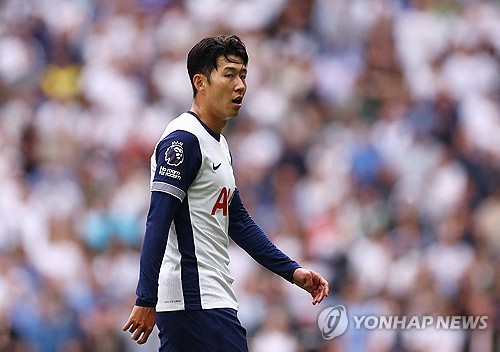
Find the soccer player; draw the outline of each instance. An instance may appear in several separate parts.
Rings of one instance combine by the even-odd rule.
[[[159,328],[160,351],[248,351],[246,334],[237,317],[238,303],[231,286],[233,281],[229,268],[228,243],[229,237],[260,264],[310,293],[314,305],[330,293],[328,283],[319,273],[303,268],[278,249],[249,215],[243,205],[234,179],[231,157],[226,139],[221,133],[228,120],[238,115],[247,87],[246,81],[248,57],[245,46],[236,35],[204,38],[190,50],[187,60],[187,67],[194,94],[191,109],[170,122],[157,145],[151,158],[151,199],[140,263],[140,274],[135,305],[123,330],[128,330],[140,345],[146,342],[155,324]]]

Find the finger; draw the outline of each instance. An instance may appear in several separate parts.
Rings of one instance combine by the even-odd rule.
[[[324,298],[325,297],[323,288],[321,287],[317,290],[315,298],[316,303],[320,303]]]
[[[325,283],[326,281],[320,274],[314,271],[311,271],[315,284],[316,282],[319,285]]]
[[[312,293],[311,294],[313,299],[312,298],[312,303],[314,306],[317,302],[317,295]]]
[[[319,288],[320,287],[324,290],[326,291],[326,296],[328,295],[329,291],[329,285],[326,279],[323,277],[318,273],[314,272],[315,281],[317,282]]]
[[[325,296],[328,296],[329,294],[329,285],[327,281],[325,280],[324,288],[325,294]]]
[[[129,328],[133,323],[129,320],[123,327],[123,329],[122,327],[123,331],[127,331]]]
[[[141,338],[137,342],[138,344],[142,344],[146,343],[152,331],[152,329],[148,329],[148,331],[145,331]]]
[[[312,299],[313,297],[312,304],[314,305],[321,302],[324,297],[324,294],[323,287],[321,286],[319,287],[311,292]]]
[[[138,325],[132,322],[129,330],[130,333],[134,333],[138,328]]]
[[[137,341],[143,332],[141,329],[137,329],[133,335],[132,334],[132,339],[136,341]]]
[[[128,323],[125,327],[124,325],[124,331],[128,330],[130,333],[134,333],[137,330],[138,326],[133,322]]]
[[[329,292],[329,286],[327,282],[322,287],[322,289],[320,293],[321,294],[319,302],[321,302],[324,298],[328,296]]]
[[[316,303],[320,303],[324,298],[325,297],[325,293],[324,289],[320,289],[317,294],[315,298],[316,302]]]

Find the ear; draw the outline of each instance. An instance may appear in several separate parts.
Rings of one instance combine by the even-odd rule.
[[[207,83],[207,79],[206,79],[205,75],[201,74],[195,74],[193,78],[193,83],[198,92],[203,92],[205,91],[205,87]]]

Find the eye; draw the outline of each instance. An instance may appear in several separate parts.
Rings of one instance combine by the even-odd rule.
[[[239,77],[243,80],[244,80],[248,77],[246,75],[242,75]]]
[[[232,78],[234,77],[234,75],[229,73],[230,74],[226,74],[225,77]]]

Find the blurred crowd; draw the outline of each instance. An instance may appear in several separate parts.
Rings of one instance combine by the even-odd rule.
[[[0,351],[80,352],[155,351],[159,343],[154,333],[147,344],[139,348],[121,329],[134,303],[141,246],[149,202],[149,157],[166,124],[191,106],[192,93],[186,69],[186,53],[202,36],[237,33],[247,45],[250,56],[247,93],[240,116],[226,127],[238,186],[247,209],[281,249],[303,265],[321,272],[330,281],[332,292],[325,302],[315,307],[306,293],[254,263],[244,251],[231,244],[231,266],[240,303],[239,318],[247,329],[251,351],[310,352],[322,351],[375,352],[483,352],[500,351],[500,6],[498,1],[465,0],[204,0],[0,0]],[[350,314],[470,316],[488,316],[487,330],[375,330],[349,328],[345,334],[331,341],[324,340],[317,326],[318,315],[324,308],[342,303]]]

